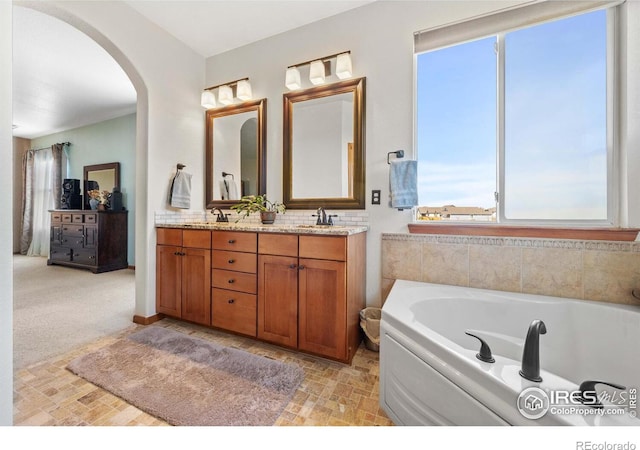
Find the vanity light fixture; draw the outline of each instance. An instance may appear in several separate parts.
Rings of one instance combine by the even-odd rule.
[[[325,62],[318,60],[311,62],[310,66],[310,70],[309,79],[313,85],[318,85],[325,83]],[[330,69],[326,72],[330,73]]]
[[[208,109],[215,108],[217,104],[214,92],[215,89],[218,89],[218,101],[220,104],[225,106],[233,103],[235,98],[244,101],[252,100],[252,89],[248,77],[227,83],[217,85],[205,88],[201,96],[201,104],[203,108]]]
[[[352,63],[349,51],[348,52],[338,55],[336,61],[336,74],[339,79],[344,79],[352,77]]]
[[[301,84],[300,71],[295,67],[288,67],[286,73],[285,85],[288,89],[293,90],[300,89],[302,85]]]
[[[348,51],[334,54],[317,59],[307,61],[290,66],[286,69],[285,84],[288,89],[293,90],[299,89],[303,86],[300,81],[300,74],[298,67],[306,65],[310,65],[309,74],[309,79],[312,84],[319,85],[326,82],[326,77],[331,75],[331,59],[336,58],[336,74],[339,79],[343,79],[351,77],[353,72],[350,51]]]
[[[205,90],[201,95],[201,106],[207,109],[214,108],[216,107],[216,102],[214,93],[210,90]]]
[[[234,99],[233,91],[231,87],[227,85],[224,85],[219,87],[218,92],[218,100],[221,104],[226,105],[233,103],[233,97]]]

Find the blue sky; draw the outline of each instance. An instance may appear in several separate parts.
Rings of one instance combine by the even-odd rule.
[[[505,87],[506,111],[506,213],[508,218],[606,219],[606,11],[599,11],[512,32],[506,34],[506,82]],[[418,84],[417,149],[419,164],[419,196],[421,205],[494,206],[493,193],[496,189],[496,57],[494,50],[495,36],[419,55],[417,59]]]

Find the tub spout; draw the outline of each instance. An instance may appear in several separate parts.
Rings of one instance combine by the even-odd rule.
[[[536,319],[530,324],[525,341],[522,360],[522,367],[519,372],[522,377],[531,381],[537,382],[541,382],[539,356],[539,336],[547,332],[544,322]]]

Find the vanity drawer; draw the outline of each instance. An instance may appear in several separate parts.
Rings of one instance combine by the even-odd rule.
[[[85,216],[84,214],[84,219],[85,223],[93,224],[97,223],[97,221],[96,214],[86,214]]]
[[[182,229],[164,228],[157,228],[157,244],[161,245],[182,246]]]
[[[218,269],[223,269],[227,270],[251,273],[256,273],[257,265],[257,255],[254,253],[247,253],[218,250],[213,250],[212,255],[212,267]]]
[[[261,233],[258,239],[258,252],[261,254],[265,254],[298,257],[298,236],[296,235]]]
[[[83,223],[83,214],[72,214],[72,218],[71,222],[74,223]]]
[[[251,274],[218,269],[212,269],[212,287],[231,290],[244,292],[253,294],[257,294],[256,276],[255,274]]]
[[[62,245],[76,249],[83,248],[84,244],[84,235],[71,235],[67,234],[63,236],[61,241]]]
[[[216,327],[255,337],[257,334],[257,298],[255,294],[250,294],[222,289],[212,288],[212,325]]]
[[[61,223],[62,221],[62,214],[56,212],[51,214],[51,222],[54,223]]]
[[[248,232],[226,231],[221,231],[215,230],[212,232],[213,238],[213,248],[217,250],[225,250],[245,252],[255,253],[257,248],[257,233]]]
[[[72,223],[72,215],[69,213],[64,213],[62,214],[61,215],[61,219],[62,223]]]
[[[182,246],[192,248],[198,248],[211,249],[211,231],[207,230],[182,230]]]
[[[299,236],[299,254],[300,258],[322,259],[328,260],[346,261],[346,237],[340,236]]]

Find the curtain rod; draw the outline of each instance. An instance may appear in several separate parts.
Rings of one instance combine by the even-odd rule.
[[[38,151],[46,150],[51,148],[51,146],[47,146],[49,147],[45,147],[36,149],[29,149],[29,151],[37,152]],[[65,145],[69,146],[72,144],[69,142],[64,142],[62,143],[58,143],[55,145]]]

